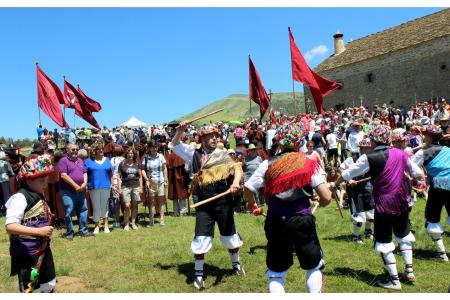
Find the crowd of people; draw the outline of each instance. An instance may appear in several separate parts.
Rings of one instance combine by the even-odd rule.
[[[52,233],[49,210],[66,229],[65,238],[72,240],[76,237],[93,237],[101,232],[109,233],[111,228],[121,228],[125,231],[136,230],[142,226],[165,225],[166,197],[173,202],[173,216],[183,216],[190,213],[189,198],[196,206],[195,235],[190,247],[194,255],[194,287],[204,289],[204,257],[212,246],[215,222],[219,228],[221,244],[229,251],[232,268],[237,275],[245,275],[239,256],[239,250],[243,243],[234,222],[235,211],[241,208],[256,215],[263,214],[263,207],[268,206],[265,227],[267,242],[267,272],[269,292],[284,292],[286,274],[293,263],[293,252],[298,257],[301,267],[307,271],[306,282],[309,292],[320,292],[322,287],[323,253],[316,230],[316,220],[313,214],[317,206],[327,206],[332,198],[337,199],[337,210],[349,208],[352,212],[352,241],[361,244],[374,239],[376,253],[380,253],[390,277],[377,285],[390,289],[401,289],[400,280],[414,281],[412,247],[415,240],[408,216],[419,193],[428,198],[424,217],[427,231],[436,246],[436,260],[448,261],[442,237],[444,229],[440,222],[441,211],[444,206],[450,216],[450,152],[449,106],[443,98],[433,103],[419,103],[409,109],[387,106],[359,107],[293,116],[278,115],[264,123],[252,118],[239,123],[226,121],[195,126],[186,121],[136,128],[119,127],[98,129],[83,128],[48,131],[40,125],[37,130],[39,141],[34,144],[31,155],[25,158],[15,146],[0,145],[1,213],[6,216],[6,228],[11,237],[12,275],[18,274],[20,290],[25,292],[30,283],[39,283],[41,290],[50,291],[55,287],[53,258],[47,243]],[[405,265],[402,279],[397,271],[392,232],[397,240]],[[46,270],[37,282],[27,274],[35,265],[41,253],[45,254],[41,268]],[[138,206],[143,204],[148,222],[138,221]],[[42,237],[32,246],[23,236]],[[79,227],[76,235],[72,219],[75,213]],[[43,221],[38,224],[30,221],[33,217]],[[88,229],[91,215],[94,229]],[[35,249],[43,250],[37,256]]]

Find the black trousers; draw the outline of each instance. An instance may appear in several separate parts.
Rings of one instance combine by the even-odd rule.
[[[374,241],[381,243],[390,243],[392,240],[392,232],[397,238],[402,238],[406,236],[410,233],[410,224],[408,219],[409,213],[408,211],[401,214],[397,216],[378,213],[379,212],[375,211],[374,220]]]
[[[214,237],[214,229],[215,223],[217,223],[219,231],[222,236],[230,236],[236,233],[236,229],[234,219],[234,203],[230,201],[225,203],[222,202],[218,204],[214,203],[215,202],[208,203],[197,208],[196,213],[195,236],[209,236]]]
[[[267,252],[266,263],[268,268],[275,272],[283,272],[290,268],[293,264],[293,253],[295,252],[300,264],[301,268],[306,270],[311,269],[318,265],[323,256],[316,230],[316,220],[314,216],[294,216],[284,219],[278,216],[273,216],[267,215],[265,223],[265,230],[267,241]]]
[[[450,215],[450,191],[439,189],[435,189],[433,185],[430,185],[428,195],[428,199],[426,204],[425,213],[425,218],[427,222],[434,223],[440,223],[441,212],[444,205],[448,215]]]

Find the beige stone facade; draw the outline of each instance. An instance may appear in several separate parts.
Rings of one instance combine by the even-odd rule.
[[[433,97],[441,96],[447,99],[450,98],[450,8],[442,11],[369,36],[348,44],[345,51],[337,55],[333,55],[316,68],[316,72],[329,79],[343,83],[343,88],[324,98],[324,107],[327,108],[343,106],[347,107],[362,104],[370,107],[374,104],[389,103],[393,100],[395,106],[403,105],[407,107],[414,105],[415,100],[420,101],[428,101]],[[305,86],[305,99],[312,99],[309,89]],[[406,33],[414,32],[417,36],[412,39]],[[376,46],[380,49],[372,49]]]

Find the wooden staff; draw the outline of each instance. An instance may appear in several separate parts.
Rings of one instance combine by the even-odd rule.
[[[221,109],[214,111],[200,116],[185,122],[184,123],[185,125],[190,124],[198,120],[209,116],[217,113],[224,110],[225,109]],[[179,127],[178,125],[177,128]]]
[[[215,196],[209,198],[196,203],[194,205],[190,206],[191,209],[213,201],[225,196],[231,193],[231,192],[232,191],[228,190],[224,192]]]
[[[335,199],[337,206],[338,209],[340,214],[341,218],[344,218],[340,204],[338,199],[336,197]]]
[[[319,204],[319,202],[316,202],[312,210],[312,214],[314,214],[315,210],[318,208]]]
[[[359,180],[355,181],[356,185],[357,184],[367,181],[371,180],[371,177],[369,177]]]

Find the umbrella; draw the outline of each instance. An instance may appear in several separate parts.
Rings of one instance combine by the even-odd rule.
[[[236,125],[240,125],[244,124],[240,121],[234,120],[228,122],[229,125],[233,125],[238,126]]]

